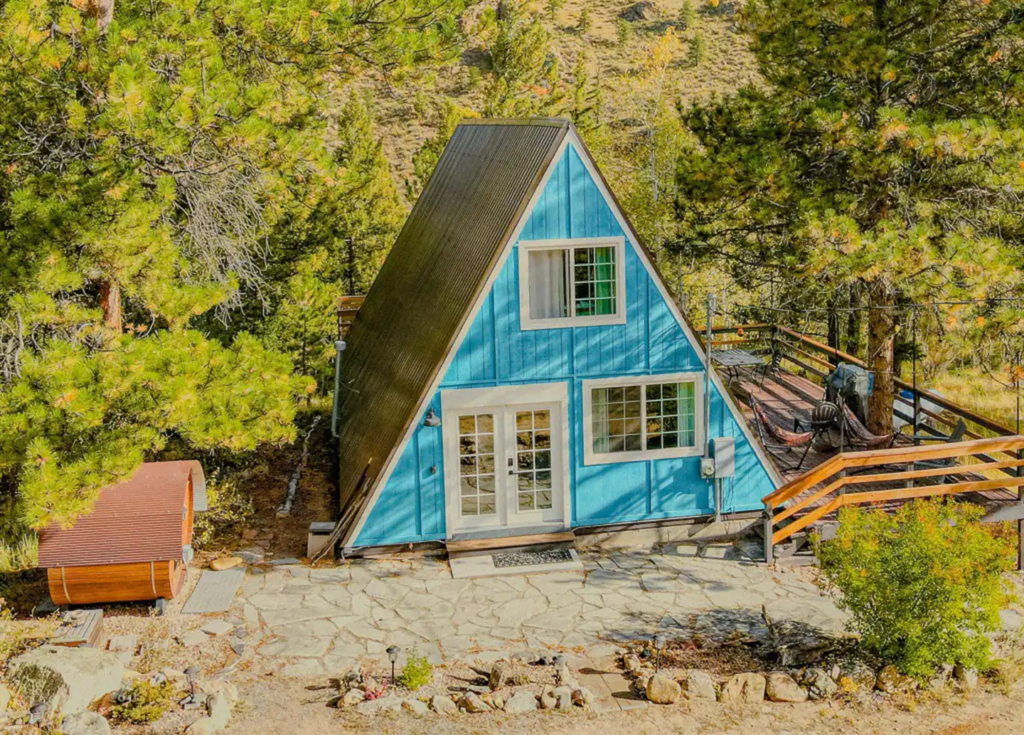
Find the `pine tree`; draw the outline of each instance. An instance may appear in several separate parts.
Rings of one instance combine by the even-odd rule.
[[[245,312],[272,309],[277,288],[275,266],[302,235],[337,246],[338,237],[314,216],[328,212],[365,243],[394,230],[372,211],[379,199],[358,166],[380,164],[379,143],[363,131],[332,150],[321,102],[332,86],[367,68],[385,74],[448,54],[456,39],[451,15],[459,5],[428,0],[387,0],[353,10],[315,0],[271,0],[257,5],[241,0],[217,0],[186,6],[166,0],[97,1],[81,12],[70,4],[9,0],[0,6],[0,293],[0,487],[17,490],[19,517],[37,528],[51,521],[69,522],[88,509],[98,488],[127,475],[141,460],[154,457],[172,436],[197,449],[251,450],[262,443],[292,440],[297,401],[316,387],[312,380],[295,376],[291,360],[238,326],[255,323]],[[380,251],[355,267],[355,280],[365,283],[375,270]]]
[[[679,12],[678,21],[680,30],[687,30],[692,26],[695,20],[695,11],[691,0],[684,0]]]
[[[747,5],[745,22],[765,85],[747,87],[731,100],[696,106],[687,119],[700,144],[680,160],[678,214],[687,237],[680,252],[719,254],[731,268],[755,270],[762,264],[800,288],[857,286],[870,303],[867,356],[876,377],[869,409],[871,430],[883,434],[891,428],[893,397],[893,347],[897,298],[920,300],[938,296],[982,296],[1007,292],[1020,284],[1007,253],[1024,241],[1024,212],[1019,203],[1024,180],[1021,104],[1024,82],[1017,70],[1024,59],[1019,4],[1012,0],[914,0],[853,4],[840,0],[773,0]]]
[[[580,13],[577,25],[577,32],[582,36],[588,35],[592,27],[592,21],[588,4],[584,5]]]
[[[558,113],[563,98],[557,79],[557,62],[549,53],[550,35],[538,17],[530,14],[521,0],[509,0],[501,5],[494,41],[490,50],[491,63],[494,73],[493,82],[488,90],[485,113],[489,117],[526,117]]]

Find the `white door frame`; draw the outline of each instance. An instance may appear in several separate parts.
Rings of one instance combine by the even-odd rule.
[[[530,522],[529,527],[550,526],[554,531],[570,527],[570,497],[568,383],[563,382],[554,383],[459,389],[446,389],[441,391],[446,526],[445,537],[450,538],[457,534],[510,529],[522,526],[505,525],[504,518],[511,519],[516,513],[501,509],[501,504],[515,494],[505,492],[504,488],[507,478],[505,465],[495,468],[502,473],[501,487],[496,487],[496,493],[503,496],[497,499],[499,510],[496,520],[471,528],[459,528],[459,509],[460,493],[459,476],[458,415],[468,410],[483,412],[487,409],[503,412],[507,409],[523,409],[546,406],[557,406],[557,416],[552,416],[552,472],[558,474],[561,484],[560,492],[555,493],[553,501],[558,511],[558,520]],[[505,446],[514,446],[513,437],[506,437],[504,424],[500,430],[495,425],[495,442],[502,441]]]

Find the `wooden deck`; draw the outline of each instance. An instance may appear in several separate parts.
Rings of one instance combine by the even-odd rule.
[[[746,367],[720,371],[756,436],[759,430],[748,400],[752,396],[763,405],[770,418],[783,428],[795,431],[794,420],[801,420],[806,431],[814,405],[824,399],[824,389],[818,378],[812,379],[784,371],[769,372],[762,382],[760,373]],[[802,464],[798,466],[805,450],[802,446],[790,449],[765,448],[784,481],[789,482],[837,455],[841,450],[817,444],[811,448]],[[1007,487],[961,493],[960,498],[983,505],[990,513],[1005,505],[1019,502],[1016,488]],[[793,518],[808,514],[834,500],[834,495],[828,493],[814,498],[829,479],[827,475],[785,505],[791,506],[801,504],[810,499]],[[857,492],[879,492],[884,497],[891,494],[882,492],[908,488],[908,481],[896,480],[858,483]],[[1007,477],[1007,472],[986,470],[979,473],[966,472],[955,476],[956,481],[986,480]],[[900,498],[883,500],[869,505],[893,509],[909,500]],[[911,438],[900,434],[893,445],[896,450],[915,446]],[[904,462],[885,466],[894,472],[911,470],[911,462]],[[944,481],[940,476],[919,480],[923,483]],[[864,448],[847,446],[845,452],[857,451]],[[824,521],[834,520],[835,513],[824,516]]]

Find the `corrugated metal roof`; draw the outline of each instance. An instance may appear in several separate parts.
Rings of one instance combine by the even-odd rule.
[[[494,265],[571,125],[564,119],[468,121],[459,125],[444,151],[346,337],[347,347],[342,356],[342,387],[339,404],[340,497],[343,523],[353,523],[406,431]]]
[[[205,510],[205,482],[201,467],[197,461],[145,462],[128,480],[103,488],[91,513],[78,519],[71,529],[63,529],[55,523],[39,533],[39,567],[99,565],[182,559],[182,523],[188,477],[192,475],[194,491],[194,506],[198,506],[201,486],[202,503]]]

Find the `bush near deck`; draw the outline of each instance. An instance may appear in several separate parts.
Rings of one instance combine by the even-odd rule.
[[[1013,568],[1015,554],[1011,540],[996,537],[978,521],[983,511],[979,506],[916,500],[890,515],[881,510],[843,509],[836,539],[816,543],[825,586],[837,593],[837,605],[851,613],[850,627],[862,636],[863,645],[911,676],[925,678],[943,664],[957,664],[981,670],[989,663],[989,640],[984,633],[1000,628],[1000,611],[1012,600],[1003,574]]]

